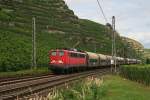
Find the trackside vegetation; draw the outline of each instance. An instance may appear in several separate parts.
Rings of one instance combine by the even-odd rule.
[[[47,69],[49,68],[44,67],[43,68],[33,69],[24,70],[12,72],[1,72],[0,75],[0,79],[3,78],[3,79],[6,78],[13,78],[16,77],[14,78],[25,77],[32,76],[36,76],[48,74],[51,72]]]
[[[84,80],[82,80],[79,82],[75,83],[71,86],[67,86],[66,84],[66,89],[58,90],[54,89],[52,93],[49,93],[48,98],[48,100],[147,100],[147,98],[150,98],[149,91],[150,93],[150,88],[132,81],[124,79],[118,76],[114,76],[108,75],[101,78],[100,77],[94,78],[90,77]]]
[[[51,100],[61,100],[59,99],[64,100],[99,100],[104,96],[106,95],[106,91],[104,90],[106,90],[103,86],[102,84],[103,82],[104,81],[98,78],[94,78],[90,77],[88,78],[83,81],[82,80],[80,81],[81,83],[78,82],[72,85],[74,86],[71,87],[66,85],[66,89],[63,89],[59,91],[55,89],[54,88],[53,92],[48,95],[48,99]]]
[[[126,65],[121,67],[121,73],[120,71],[121,76],[131,80],[136,81],[140,83],[142,83],[146,85],[150,85],[150,65]]]

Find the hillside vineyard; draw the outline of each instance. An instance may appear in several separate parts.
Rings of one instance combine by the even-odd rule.
[[[10,71],[14,70],[15,71],[25,69],[29,69],[31,65],[32,59],[32,36],[33,24],[32,19],[35,18],[36,20],[36,34],[37,42],[36,40],[37,46],[36,44],[37,50],[37,59],[36,57],[38,67],[43,67],[48,66],[48,50],[55,48],[61,48],[63,47],[70,48],[74,46],[77,48],[93,52],[97,52],[105,54],[111,54],[111,31],[107,26],[103,25],[84,19],[80,19],[76,16],[72,10],[70,10],[63,0],[0,0],[0,56],[0,71]],[[126,53],[127,48],[124,44],[120,36],[118,34],[116,38],[118,52],[117,50],[118,56],[128,56],[131,54]]]

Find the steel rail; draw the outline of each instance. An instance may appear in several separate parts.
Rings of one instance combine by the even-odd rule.
[[[49,75],[36,76],[28,77],[24,78],[26,77],[22,78],[12,79],[1,82],[0,83],[0,87],[4,85],[14,84],[17,83],[27,81],[37,80],[38,79],[52,77],[56,75],[52,74],[47,74]]]
[[[64,82],[64,83],[51,88],[45,89],[41,91],[31,94],[33,95],[26,96],[21,98],[20,100],[29,100],[27,99],[36,100],[39,96],[40,99],[40,97],[45,98],[46,98],[51,91],[52,93],[54,88],[57,89],[63,88],[65,86],[73,84],[75,82],[80,81],[80,79],[76,79],[68,82]],[[110,73],[110,70],[106,70],[108,71],[104,71],[99,73],[92,74],[93,77],[101,76],[106,74]],[[86,77],[88,77],[87,75]],[[91,76],[91,75],[90,74],[90,76]],[[82,78],[82,77],[81,76],[81,78]],[[83,76],[83,78],[84,78],[84,77]],[[38,97],[37,97],[37,96],[38,96]]]
[[[30,78],[41,77],[42,76],[53,75],[53,73],[48,74],[50,73],[46,74],[36,75],[31,76],[31,75],[19,77],[8,77],[2,78],[1,76],[0,81],[0,85],[5,82],[13,81],[18,80]]]
[[[30,81],[21,82],[14,84],[12,84],[0,87],[0,97],[3,99],[1,100],[6,99],[13,99],[17,97],[17,96],[21,97],[25,95],[29,95],[43,90],[45,89],[54,87],[65,83],[68,82],[80,79],[81,78],[82,78],[93,75],[100,73],[102,73],[108,71],[108,67],[107,69],[102,69],[90,71],[79,73],[72,74],[68,75],[63,75],[51,77],[44,78]]]

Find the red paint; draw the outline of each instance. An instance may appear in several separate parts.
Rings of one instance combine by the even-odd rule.
[[[86,53],[79,52],[66,50],[51,50],[49,55],[50,61],[50,65],[53,65],[57,67],[61,66],[62,67],[68,67],[66,68],[71,67],[86,66]],[[64,54],[61,56],[60,57],[60,52]],[[55,54],[54,51],[55,53],[56,51],[56,55],[52,55]]]

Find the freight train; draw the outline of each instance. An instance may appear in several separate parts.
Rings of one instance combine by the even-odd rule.
[[[55,72],[65,73],[70,72],[79,71],[89,69],[100,68],[107,67],[112,65],[114,61],[112,56],[100,54],[84,51],[79,50],[75,49],[57,49],[55,50],[50,50],[49,55],[50,62],[49,63],[49,69],[50,69]],[[136,59],[132,59],[119,57],[116,57],[116,65],[119,66],[117,65],[133,64],[137,64],[141,63],[141,61]]]

